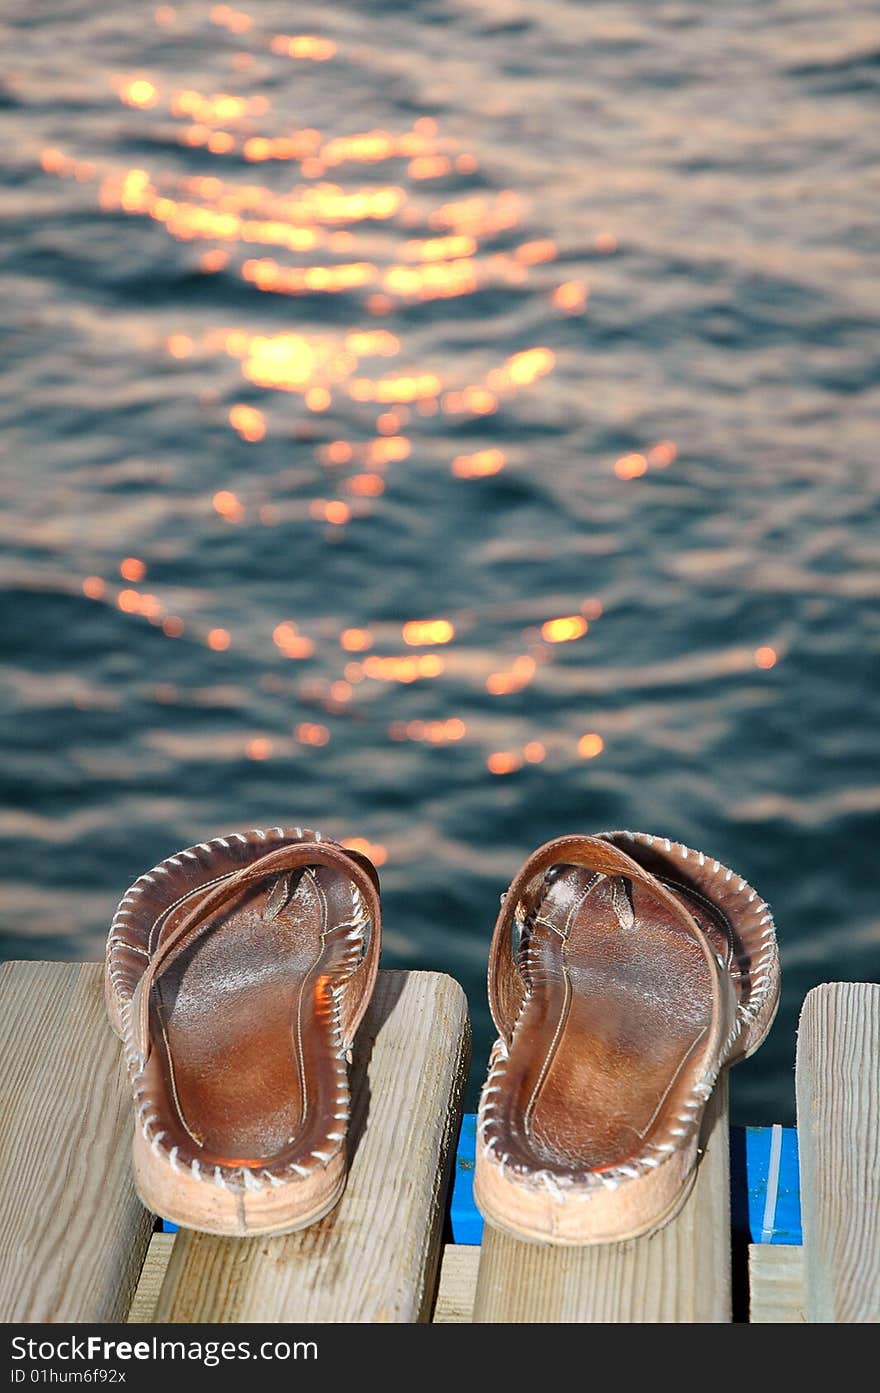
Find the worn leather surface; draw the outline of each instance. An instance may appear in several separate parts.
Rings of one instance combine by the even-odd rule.
[[[165,1150],[177,1145],[183,1157],[197,1157],[200,1166],[263,1166],[327,1148],[327,1138],[344,1132],[345,1120],[337,1118],[347,1093],[340,1079],[340,1057],[349,1045],[372,992],[379,955],[381,927],[376,871],[361,857],[329,842],[292,841],[270,850],[255,847],[236,865],[231,853],[215,852],[201,868],[202,885],[190,884],[184,896],[170,897],[153,921],[146,939],[150,959],[134,991],[133,1007],[147,1093],[159,1115]]]
[[[645,870],[656,877],[690,912],[718,955],[723,958],[741,998],[747,996],[754,959],[760,953],[761,939],[756,930],[760,911],[767,907],[747,883],[733,872],[728,880],[725,868],[711,858],[692,851],[686,861],[681,856],[682,845],[671,843],[668,851],[662,839],[656,837],[650,847],[626,832],[602,833],[602,839],[623,850]]]
[[[328,914],[325,930],[334,926],[332,911],[351,917],[346,899],[351,894],[346,884],[351,881],[363,898],[374,924],[380,920],[376,870],[360,855],[326,841],[295,843],[278,848],[226,876],[171,908],[157,923],[152,934],[150,963],[138,985],[135,1000],[139,1051],[145,1058],[150,1047],[147,1025],[148,1003],[153,984],[187,948],[194,938],[216,928],[218,912],[233,903],[248,889],[272,883],[273,878],[286,872],[314,865],[337,870],[341,875],[336,882],[325,876]],[[369,998],[349,983],[343,1006],[348,1044],[361,1015]],[[357,970],[359,975],[369,972],[371,991],[378,965],[378,935],[374,935]],[[270,904],[263,918],[269,922],[276,916],[277,906]],[[275,893],[282,893],[283,887],[279,882]]]
[[[496,926],[490,965],[490,994],[496,1023],[509,1051],[493,1110],[504,1153],[524,1165],[572,1175],[616,1167],[641,1154],[677,1117],[728,1035],[735,1008],[728,973],[717,963],[714,948],[682,903],[624,852],[595,838],[563,838],[538,851],[515,878]]]

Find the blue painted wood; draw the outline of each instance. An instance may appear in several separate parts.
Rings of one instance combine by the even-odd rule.
[[[748,1195],[749,1229],[752,1243],[768,1242],[775,1244],[802,1244],[799,1180],[798,1139],[796,1128],[782,1128],[781,1151],[779,1163],[776,1202],[767,1215],[769,1228],[765,1231],[765,1217],[772,1135],[772,1127],[745,1128],[746,1148],[746,1174]]]
[[[451,1223],[454,1243],[479,1245],[482,1239],[483,1219],[475,1204],[473,1196],[473,1180],[476,1144],[476,1114],[464,1114],[457,1151],[451,1198]]]
[[[767,1187],[773,1128],[731,1128],[731,1205],[733,1230],[753,1243],[802,1244],[800,1213],[798,1155],[796,1128],[783,1128],[777,1180],[776,1204],[767,1213]],[[476,1115],[467,1113],[463,1119],[457,1152],[451,1203],[451,1222],[454,1243],[478,1245],[482,1241],[483,1220],[473,1200],[473,1178],[475,1158]],[[765,1233],[765,1217],[769,1219],[769,1227]]]

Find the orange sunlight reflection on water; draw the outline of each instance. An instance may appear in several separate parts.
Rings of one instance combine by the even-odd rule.
[[[328,316],[321,330],[299,325],[268,332],[246,325],[180,323],[163,339],[163,351],[180,368],[212,359],[237,365],[243,397],[227,406],[223,420],[247,448],[284,438],[312,439],[318,489],[302,510],[332,540],[341,541],[393,502],[395,467],[410,469],[436,419],[472,423],[506,414],[520,393],[538,391],[557,368],[556,352],[537,342],[479,370],[425,362],[404,331],[375,322],[406,308],[530,286],[560,318],[586,315],[591,289],[581,275],[552,270],[561,253],[557,238],[527,225],[525,203],[515,190],[479,187],[480,159],[425,114],[401,130],[370,129],[330,134],[308,124],[292,130],[274,125],[271,85],[227,93],[171,84],[152,73],[117,74],[112,90],[157,142],[200,154],[212,172],[185,173],[172,166],[105,167],[48,146],[40,157],[46,174],[92,184],[105,214],[152,221],[174,242],[194,244],[201,272],[229,277],[260,294],[285,300],[339,297],[361,322]],[[333,632],[302,633],[296,621],[280,617],[271,632],[270,654],[307,663],[318,658],[329,672],[317,698],[331,719],[372,689],[392,695],[395,686],[441,681],[449,669],[484,699],[509,697],[528,688],[566,645],[583,642],[603,612],[600,599],[568,600],[576,613],[510,618],[509,640],[492,653],[476,647],[474,616],[467,612],[367,626],[355,603]],[[549,758],[596,759],[606,748],[602,735],[591,731],[562,746],[542,732],[508,748],[492,748],[505,731],[503,714],[476,729],[456,715],[432,720],[395,719],[389,710],[388,739],[438,744],[472,741],[487,772],[502,777]],[[220,656],[234,644],[230,629],[167,613],[160,591],[145,595],[146,561],[128,556],[119,562],[121,590],[96,574],[80,581],[85,597],[159,626],[168,638],[192,637]],[[270,33],[251,13],[219,4],[210,11],[210,24],[242,39],[233,65],[246,83],[257,56],[332,66],[341,49],[327,35]],[[446,475],[473,498],[497,475],[528,470],[527,449],[516,442],[513,449],[491,445],[449,450]],[[210,492],[207,513],[224,523],[245,527],[275,526],[284,515],[275,497],[251,495],[244,450],[239,484]],[[332,741],[331,726],[307,720],[282,739],[252,733],[243,747],[251,760],[275,759],[293,744],[322,748]],[[626,484],[675,464],[677,446],[661,439],[619,456],[609,467]],[[172,39],[179,17],[173,6],[160,5],[154,23]],[[611,256],[619,245],[612,230],[595,234],[594,251]],[[766,645],[752,655],[756,668],[771,669],[778,654]],[[292,430],[284,402],[294,396],[307,414]],[[452,175],[475,186],[450,198],[444,182]],[[389,849],[357,842],[381,865]],[[449,648],[449,662],[437,652],[393,651]]]

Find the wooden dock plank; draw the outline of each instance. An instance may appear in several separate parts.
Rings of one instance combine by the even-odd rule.
[[[804,1251],[804,1282],[807,1319],[812,1322],[855,1323],[880,1321],[880,985],[861,983],[831,983],[809,991],[801,1013],[797,1049],[796,1075]]]
[[[433,1323],[472,1323],[480,1250],[479,1245],[447,1244],[444,1249],[441,1264],[439,1282],[433,1316]]]
[[[432,1319],[434,1323],[471,1323],[479,1260],[479,1246],[450,1244],[444,1246],[441,1257],[439,1279]],[[136,1292],[128,1316],[130,1323],[152,1323],[155,1317],[159,1294],[176,1238],[175,1234],[156,1232],[152,1236]]]
[[[105,1018],[101,965],[17,962],[0,965],[0,1318],[8,1322],[114,1321],[125,1318],[149,1240],[153,1221],[136,1198],[131,1167],[132,1108],[119,1045]]]
[[[569,1322],[726,1322],[731,1320],[731,1256],[727,1087],[726,1074],[720,1081],[707,1108],[704,1125],[706,1147],[692,1193],[679,1216],[651,1237],[621,1243],[579,1248],[523,1243],[485,1225],[474,1311],[474,1322],[564,1323]]]
[[[459,985],[441,973],[380,972],[376,991],[357,1040],[352,1071],[354,1152],[346,1192],[337,1208],[317,1225],[295,1234],[272,1238],[226,1239],[185,1231],[177,1236],[157,1306],[156,1320],[178,1322],[284,1321],[407,1322],[429,1319],[436,1285],[443,1206],[451,1168],[469,1049],[469,1030],[465,997]]]
[[[136,1290],[127,1317],[128,1323],[153,1323],[159,1295],[176,1237],[174,1233],[157,1232],[152,1234]]]
[[[749,1245],[749,1269],[750,1323],[804,1323],[806,1319],[804,1308],[803,1251],[800,1245],[771,1244],[765,1243]]]

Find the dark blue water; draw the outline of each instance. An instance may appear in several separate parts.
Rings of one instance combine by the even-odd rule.
[[[748,1121],[791,1120],[794,1026],[805,990],[827,978],[878,978],[880,931],[876,885],[878,572],[878,31],[873,6],[789,2],[726,5],[434,0],[412,5],[111,6],[65,1],[7,8],[4,29],[2,256],[5,723],[2,749],[5,954],[96,959],[115,903],[134,876],[177,848],[229,830],[296,822],[369,844],[383,868],[387,964],[443,968],[465,983],[473,1008],[477,1078],[491,1039],[482,974],[499,892],[531,848],[560,832],[629,827],[679,838],[737,868],[773,905],[782,938],[785,1001],[771,1040],[734,1078],[734,1113]]]

